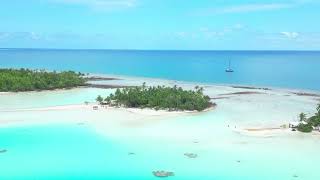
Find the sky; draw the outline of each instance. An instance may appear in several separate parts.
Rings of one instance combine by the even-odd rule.
[[[0,48],[47,48],[70,49],[122,49],[171,50],[320,50],[320,0],[314,0],[179,0],[0,0]]]

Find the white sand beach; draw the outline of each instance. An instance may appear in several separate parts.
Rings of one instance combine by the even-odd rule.
[[[180,121],[181,124],[177,124],[175,120],[169,120],[174,118],[179,119],[185,117],[190,118],[199,119],[199,127],[202,122],[202,117],[211,118],[211,120],[205,123],[216,125],[218,129],[223,126],[241,134],[254,135],[262,135],[266,134],[268,136],[285,132],[288,133],[287,129],[281,129],[280,126],[298,120],[298,113],[305,112],[309,115],[313,114],[319,98],[316,92],[306,92],[310,94],[296,95],[303,91],[294,90],[246,87],[240,86],[214,85],[199,84],[205,89],[204,93],[210,96],[212,101],[218,105],[207,112],[170,112],[162,110],[157,111],[149,109],[142,109],[101,107],[97,110],[93,110],[94,102],[94,98],[98,95],[113,93],[115,89],[78,88],[70,90],[61,90],[37,92],[13,93],[4,93],[0,94],[0,100],[6,101],[0,105],[1,116],[0,121],[0,126],[44,123],[82,123],[89,124],[96,128],[100,132],[109,131],[101,127],[107,127],[117,126],[117,128],[132,126],[149,129],[146,125],[153,125],[156,127],[158,123],[172,127],[188,124]],[[145,82],[149,85],[164,85],[171,86],[176,85],[188,89],[194,88],[196,84],[175,81],[143,78],[123,77],[116,76],[117,80],[105,81],[97,81],[94,83],[129,86],[140,85]],[[88,105],[84,104],[85,100],[91,103]],[[251,130],[253,129],[265,129],[263,130]],[[50,101],[55,103],[50,105]]]

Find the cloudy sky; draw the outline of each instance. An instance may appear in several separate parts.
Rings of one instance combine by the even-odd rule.
[[[320,1],[315,0],[211,0],[1,0],[0,11],[0,48],[35,48],[110,49],[152,49],[217,50],[320,50]]]

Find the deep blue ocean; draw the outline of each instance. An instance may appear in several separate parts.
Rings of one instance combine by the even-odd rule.
[[[320,90],[320,51],[163,51],[116,50],[61,50],[39,49],[0,49],[0,68],[32,68],[54,70],[72,70],[84,72],[136,76],[160,78],[185,81],[222,84],[235,84],[287,88]],[[235,72],[226,74],[225,70],[228,66],[229,59],[231,62],[231,66]]]

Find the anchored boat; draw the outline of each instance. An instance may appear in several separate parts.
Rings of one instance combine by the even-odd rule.
[[[229,59],[229,65],[227,69],[225,71],[229,73],[235,72],[234,71],[231,67],[231,61]]]

